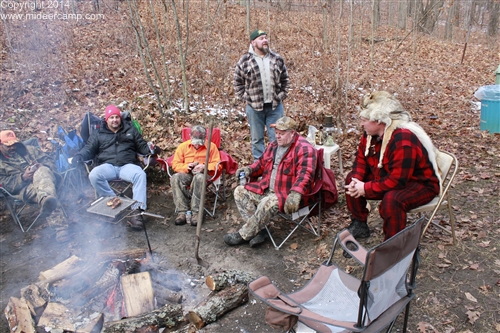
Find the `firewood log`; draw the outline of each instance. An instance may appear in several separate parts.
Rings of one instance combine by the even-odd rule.
[[[36,333],[35,324],[25,300],[21,298],[10,297],[8,304],[4,311],[5,316],[9,324],[10,332],[15,333]]]
[[[166,305],[162,307],[145,314],[116,321],[105,323],[101,333],[126,333],[143,331],[145,329],[156,327],[157,329],[164,328],[174,329],[186,324],[181,305]]]
[[[199,329],[210,323],[214,322],[224,314],[248,301],[248,289],[246,285],[242,284],[236,284],[220,291],[210,294],[207,299],[188,313],[188,320]]]
[[[250,274],[242,271],[234,270],[229,270],[224,272],[213,275],[207,276],[206,280],[206,284],[210,290],[215,291],[219,291],[229,286],[234,285],[238,283],[247,284],[256,279]]]
[[[166,304],[178,304],[182,303],[183,298],[182,294],[177,292],[173,292],[159,284],[154,284],[153,287],[154,293],[157,300],[158,304],[162,306]]]
[[[30,310],[33,317],[39,317],[43,311],[46,305],[49,300],[50,294],[48,290],[48,284],[39,285],[37,284],[32,284],[21,289],[21,297],[24,298]]]

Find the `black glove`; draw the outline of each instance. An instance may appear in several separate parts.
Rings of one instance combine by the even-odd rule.
[[[77,154],[72,158],[71,163],[74,166],[76,166],[82,163],[83,163],[83,159],[81,155]]]
[[[235,176],[239,179],[240,173],[244,172],[243,173],[245,174],[245,178],[247,178],[249,177],[251,173],[251,169],[248,167],[242,167],[244,168],[239,168],[236,172]]]
[[[291,191],[287,198],[285,202],[284,208],[284,212],[287,214],[291,214],[298,211],[299,210],[299,206],[301,199],[301,194],[297,192],[293,191]]]

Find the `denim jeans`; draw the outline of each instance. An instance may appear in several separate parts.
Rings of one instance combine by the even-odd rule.
[[[252,154],[255,161],[261,156],[265,149],[264,140],[264,131],[266,127],[270,143],[275,140],[275,132],[273,128],[270,128],[270,125],[275,123],[280,118],[284,116],[284,111],[283,104],[281,103],[273,110],[271,106],[265,108],[261,111],[256,111],[247,104],[246,107],[246,112],[248,121],[250,128],[252,148]]]
[[[146,203],[147,199],[146,188],[147,183],[146,174],[139,165],[132,164],[127,164],[120,167],[106,163],[93,168],[89,175],[89,179],[96,192],[98,197],[109,196],[114,196],[116,195],[109,185],[108,181],[120,179],[132,183],[133,200],[137,201],[132,207],[132,209],[140,208],[144,210],[147,208]]]

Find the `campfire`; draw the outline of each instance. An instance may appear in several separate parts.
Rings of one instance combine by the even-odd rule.
[[[246,284],[254,278],[246,273],[238,271],[229,271],[211,275],[206,278],[206,285],[211,291],[205,299],[195,305],[186,313],[183,306],[188,298],[193,299],[193,284],[190,278],[177,271],[164,271],[154,264],[153,257],[144,249],[101,253],[90,260],[83,260],[74,255],[50,269],[39,273],[39,281],[21,289],[19,298],[11,297],[5,311],[11,332],[68,332],[83,333],[106,332],[159,332],[161,328],[165,332],[193,332],[216,320],[229,311],[247,302],[248,292]]]

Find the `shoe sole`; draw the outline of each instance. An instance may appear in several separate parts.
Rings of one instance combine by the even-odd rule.
[[[41,214],[41,216],[47,216],[51,214],[57,207],[57,200],[53,197],[47,197],[49,198],[45,199],[42,205]]]

